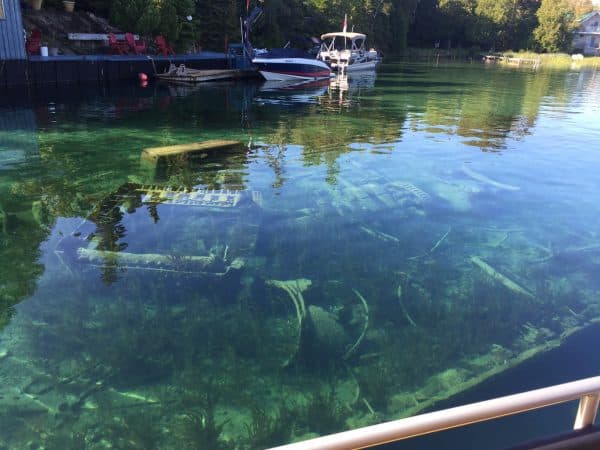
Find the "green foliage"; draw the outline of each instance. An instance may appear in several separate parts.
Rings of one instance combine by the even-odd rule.
[[[108,17],[110,13],[111,0],[77,0],[77,9],[81,11],[92,11],[97,15],[103,17]]]
[[[241,40],[239,19],[242,12],[240,10],[240,2],[229,0],[199,0],[196,7],[196,15],[198,18],[197,27],[200,45],[205,49],[220,51],[225,51],[225,42],[238,42]]]
[[[336,394],[335,387],[330,387],[317,391],[311,398],[307,405],[303,408],[302,415],[306,421],[309,430],[318,434],[323,435],[341,431],[345,428],[345,414],[342,406],[336,399]]]
[[[194,0],[113,0],[110,9],[112,23],[124,31],[133,32],[148,36],[161,34],[173,42],[178,42],[183,29],[190,26],[186,17],[194,14]]]
[[[488,50],[529,49],[537,42],[545,51],[565,50],[569,48],[573,21],[593,8],[591,0],[333,0],[271,0],[267,3],[252,0],[249,7],[262,6],[264,14],[253,27],[251,38],[255,47],[281,47],[287,43],[298,44],[301,38],[317,37],[326,32],[341,30],[345,14],[348,18],[348,29],[367,33],[369,45],[377,47],[386,54],[402,52],[410,41],[411,45],[433,47],[433,43],[439,42],[442,48],[467,47],[477,46]],[[245,2],[234,0],[81,0],[78,9],[93,11],[100,15],[110,12],[111,21],[120,29],[148,36],[163,35],[180,50],[188,49],[193,44],[209,50],[224,51],[227,43],[240,41],[240,18],[246,15]],[[61,0],[46,0],[58,7],[62,7]]]
[[[255,407],[252,411],[252,422],[250,425],[246,424],[247,436],[247,445],[249,449],[266,448],[278,444],[286,443],[290,439],[292,428],[291,424],[293,419],[292,410],[288,407],[285,404],[274,417],[269,416],[262,408]]]
[[[45,7],[54,7],[54,8],[62,10],[63,9],[62,0],[46,0],[44,4]]]
[[[180,432],[184,442],[185,448],[195,449],[218,450],[224,450],[229,447],[221,440],[220,436],[223,428],[223,424],[217,425],[214,420],[214,410],[207,410],[202,413],[190,413],[185,415],[182,422]]]
[[[592,0],[569,0],[574,12],[574,16],[576,19],[581,17],[586,14],[591,12],[595,9]]]
[[[422,0],[418,5],[414,21],[410,33],[411,42],[417,45],[426,43],[428,47],[434,42],[439,41],[442,48],[462,46],[467,47],[475,45],[486,49],[527,48],[531,46],[533,30],[538,23],[535,14],[539,6],[539,0]]]
[[[572,7],[567,0],[542,0],[541,5],[537,13],[537,17],[539,21],[539,25],[534,31],[534,37],[543,50],[550,52],[557,52],[566,50],[570,47],[572,38],[574,14]]]
[[[15,311],[14,308],[5,306],[0,304],[0,330],[2,330],[10,321],[14,315]]]

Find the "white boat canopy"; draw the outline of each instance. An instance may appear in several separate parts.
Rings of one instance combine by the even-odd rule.
[[[321,40],[324,40],[337,37],[340,37],[353,40],[359,38],[366,39],[366,35],[361,33],[349,32],[334,32],[332,33],[328,33],[321,35]]]

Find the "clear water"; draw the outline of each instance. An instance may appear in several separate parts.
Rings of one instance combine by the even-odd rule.
[[[386,64],[378,74],[313,86],[292,87],[267,84],[212,84],[189,88],[125,86],[102,91],[79,89],[29,100],[3,95],[0,118],[0,448],[155,448],[256,449],[417,413],[560,344],[569,335],[600,318],[598,266],[600,259],[598,180],[600,137],[600,76],[594,72],[531,72],[472,65],[441,66]],[[229,138],[244,143],[237,151],[213,152],[201,160],[178,158],[154,167],[141,160],[143,148],[208,140]],[[176,192],[197,198],[186,203]]]

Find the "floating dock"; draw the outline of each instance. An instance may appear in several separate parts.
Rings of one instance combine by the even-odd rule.
[[[164,73],[158,73],[154,76],[159,80],[175,83],[192,84],[202,82],[206,82],[224,80],[240,79],[256,77],[256,71],[252,70],[229,69],[211,70],[203,70],[187,68],[183,64],[178,67],[171,66],[169,70]]]
[[[124,81],[137,81],[139,72],[150,75],[163,73],[168,70],[171,64],[179,65],[184,64],[186,68],[208,72],[215,71],[222,73],[240,66],[238,61],[229,55],[216,52],[204,51],[198,54],[191,54],[171,56],[147,55],[76,55],[44,56],[30,56],[25,60],[8,60],[0,62],[0,89],[9,88],[17,86],[39,86],[95,83],[103,85]],[[259,73],[248,70],[238,70],[240,77],[259,77]]]

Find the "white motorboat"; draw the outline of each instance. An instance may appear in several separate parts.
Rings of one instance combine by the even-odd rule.
[[[338,32],[323,34],[321,37],[322,42],[317,58],[328,64],[334,71],[343,72],[348,72],[366,70],[374,70],[377,66],[381,59],[377,51],[372,48],[368,50],[365,48],[366,35],[361,33],[349,32]]]
[[[293,80],[305,80],[328,79],[331,74],[331,68],[324,62],[319,60],[305,52],[293,49],[274,49],[269,52],[257,54],[252,60],[252,62],[266,80],[270,81]]]

